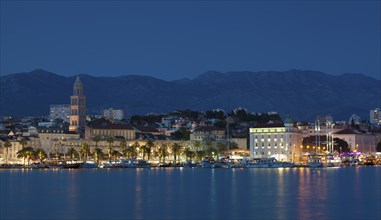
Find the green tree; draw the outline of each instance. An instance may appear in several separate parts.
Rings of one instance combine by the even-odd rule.
[[[140,150],[140,144],[137,142],[136,142],[132,145],[131,146],[131,154],[132,158],[136,159],[138,155],[138,151]]]
[[[194,147],[196,150],[196,158],[200,160],[201,160],[202,156],[198,154],[200,153],[198,152],[202,152],[202,145],[200,141],[197,141],[193,142]]]
[[[191,151],[188,146],[184,151],[185,156],[187,160],[193,160],[195,157],[195,152]]]
[[[142,156],[144,160],[147,154],[148,156],[150,153],[150,148],[146,145],[142,145],[144,146],[141,146]]]
[[[205,145],[207,149],[212,147],[213,143],[211,142],[213,141],[207,140],[205,144]]]
[[[111,164],[111,155],[113,151],[113,147],[112,145],[114,142],[114,137],[109,136],[106,140],[109,146],[108,147],[109,161]]]
[[[145,146],[147,147],[147,151],[148,159],[149,161],[152,153],[152,149],[154,148],[154,144],[152,140],[148,140]]]
[[[235,142],[229,142],[229,148],[230,150],[234,149],[238,149],[238,144]]]
[[[30,160],[31,158],[34,154],[35,153],[33,148],[31,147],[26,147],[24,148],[23,148],[17,152],[17,157],[19,158],[23,158],[24,160],[24,166],[25,164],[25,158],[27,159],[28,163],[27,162],[28,166],[30,164]]]
[[[27,144],[27,140],[24,138],[22,138],[19,142],[23,149]]]
[[[101,140],[101,136],[99,135],[95,135],[90,139],[93,139],[91,140],[95,142],[95,148],[98,148],[98,144]]]
[[[217,155],[217,150],[213,147],[208,147],[206,152],[207,156],[211,157],[215,155]]]
[[[218,142],[217,144],[217,148],[218,154],[220,154],[225,151],[227,150],[227,146],[225,142]]]
[[[6,155],[5,160],[6,158],[6,164],[8,164],[8,158],[9,152],[9,148],[13,146],[12,145],[10,141],[8,140],[6,140],[3,145],[3,146],[6,150]]]
[[[36,150],[35,153],[36,157],[39,159],[40,163],[44,161],[43,160],[47,157],[47,153],[42,149],[40,148]]]
[[[190,133],[192,133],[188,130],[184,129],[180,129],[171,134],[171,136],[172,136],[178,139],[183,140],[189,140],[190,138]]]
[[[174,159],[174,163],[178,162],[177,161],[177,158],[181,153],[183,149],[183,146],[177,143],[174,143],[172,146],[172,152]]]
[[[27,156],[26,151],[25,152],[24,148],[23,148],[17,152],[17,158],[22,158],[23,160],[23,164],[25,167],[25,160]]]
[[[70,156],[71,160],[74,160],[77,153],[75,149],[72,147],[71,147],[68,152]]]
[[[118,150],[113,150],[111,154],[112,157],[114,157],[114,161],[115,160],[122,155]]]
[[[162,144],[158,147],[157,152],[159,158],[159,162],[163,161],[165,164],[165,160],[168,155],[169,155],[168,152],[168,145],[165,143]]]
[[[206,155],[207,157],[207,152],[203,150],[199,150],[201,151],[196,151],[196,156],[199,161],[201,161]]]
[[[121,151],[124,156],[125,154],[125,153],[127,150],[127,143],[125,139],[124,139],[120,141],[119,146]]]
[[[83,143],[81,146],[81,152],[82,156],[86,162],[88,160],[88,156],[90,152],[90,147],[87,143]]]
[[[103,149],[97,148],[96,148],[94,152],[94,154],[97,164],[99,165],[100,158],[101,159],[103,159],[104,155],[103,151],[101,150]]]

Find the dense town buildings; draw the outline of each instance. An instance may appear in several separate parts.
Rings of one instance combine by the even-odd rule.
[[[124,119],[124,111],[120,109],[116,109],[108,108],[110,109],[103,110],[103,118],[110,119],[108,120],[115,121],[120,121]]]
[[[115,124],[102,120],[98,121],[96,121],[87,125],[85,129],[85,139],[90,139],[94,137],[94,136],[98,136],[102,138],[113,137],[117,137],[122,138],[126,140],[134,140],[135,138],[135,132],[134,128],[130,125],[126,124]]]
[[[58,104],[56,105],[50,105],[50,113],[49,118],[53,120],[58,119],[60,119],[64,121],[65,122],[69,122],[70,118],[70,105],[66,104]]]
[[[70,106],[64,105],[51,105],[51,110],[48,118],[39,117],[3,118],[0,124],[0,143],[3,147],[0,151],[0,163],[9,162],[20,162],[19,151],[26,147],[43,150],[47,155],[48,159],[67,156],[74,149],[80,156],[84,146],[90,146],[90,153],[94,153],[96,147],[100,148],[106,156],[112,148],[121,155],[127,147],[135,146],[140,156],[144,154],[138,146],[144,146],[151,141],[152,145],[152,155],[160,155],[159,149],[166,148],[168,152],[173,152],[172,145],[177,144],[181,146],[183,160],[191,154],[185,155],[185,151],[192,151],[193,155],[206,156],[213,151],[217,155],[223,155],[229,152],[246,152],[252,158],[264,158],[273,157],[280,161],[300,161],[303,155],[302,151],[306,146],[302,145],[303,138],[313,137],[326,137],[334,145],[333,138],[338,138],[347,143],[350,150],[360,152],[371,153],[376,151],[376,145],[381,141],[380,128],[376,121],[380,118],[379,109],[371,110],[370,121],[372,125],[362,122],[357,115],[352,115],[348,122],[334,122],[332,116],[318,116],[314,122],[294,122],[288,117],[283,121],[276,112],[260,113],[249,113],[245,108],[238,108],[228,113],[220,109],[210,110],[203,112],[187,110],[180,110],[160,115],[152,114],[144,116],[133,116],[125,120],[123,110],[109,109],[103,112],[103,118],[89,116],[86,122],[86,98],[83,92],[83,84],[78,76],[73,84],[73,94],[70,98],[71,102]],[[315,146],[323,146],[329,143],[314,143]],[[67,123],[69,108],[70,110],[69,123]],[[171,155],[166,156],[170,161]]]

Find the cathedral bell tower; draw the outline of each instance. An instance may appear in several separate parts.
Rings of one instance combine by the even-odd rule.
[[[79,129],[83,129],[85,127],[86,123],[86,98],[83,94],[83,86],[79,76],[77,76],[73,88],[73,95],[69,98],[71,99],[70,112],[70,122],[69,131],[73,131],[78,132]]]

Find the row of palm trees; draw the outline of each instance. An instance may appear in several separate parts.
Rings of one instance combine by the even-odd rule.
[[[155,144],[153,141],[149,140],[143,145],[141,145],[137,142],[129,146],[125,140],[121,140],[117,146],[114,145],[115,139],[112,137],[101,138],[103,137],[96,135],[91,138],[95,144],[92,148],[88,143],[84,143],[79,146],[71,146],[67,152],[71,160],[79,159],[85,161],[92,158],[99,164],[100,160],[108,159],[109,161],[114,160],[120,157],[132,158],[137,159],[138,157],[149,160],[153,158],[157,159],[161,162],[165,163],[167,158],[172,156],[173,163],[178,163],[181,156],[185,157],[186,160],[201,160],[206,156],[215,156],[227,150],[227,143],[218,143],[215,149],[210,142],[206,142],[204,147],[200,141],[193,142],[194,151],[180,143],[170,143],[166,142],[161,144]],[[17,152],[17,156],[24,159],[24,165],[27,158],[28,165],[31,159],[38,159],[41,161],[46,158],[47,154],[41,149],[34,150],[32,147],[26,147],[27,143],[25,139],[19,141],[22,146],[21,150]],[[98,145],[100,141],[107,141],[107,156],[104,152]],[[3,147],[7,149],[6,163],[7,163],[8,153],[8,148],[13,145],[8,140],[4,142]],[[58,144],[56,147],[56,159],[59,160],[58,148]]]
[[[27,159],[27,165],[30,165],[30,160],[33,159],[37,159],[40,161],[38,162],[43,162],[43,161],[47,156],[46,152],[42,149],[41,148],[37,149],[35,149],[31,147],[23,147],[22,149],[17,152],[17,157],[23,159],[23,163],[25,166],[25,159]]]
[[[153,141],[149,140],[143,145],[141,145],[137,142],[131,145],[127,145],[127,143],[125,140],[121,140],[118,146],[114,146],[115,139],[112,137],[107,137],[103,139],[100,136],[96,135],[91,138],[94,143],[95,141],[95,149],[99,149],[98,144],[101,140],[108,142],[108,155],[109,161],[116,158],[121,156],[135,159],[138,157],[149,160],[153,157],[159,160],[159,162],[165,162],[168,157],[173,156],[172,163],[178,163],[181,156],[184,156],[186,160],[194,160],[192,159],[202,160],[203,157],[217,155],[222,152],[226,151],[226,144],[222,143],[217,144],[217,148],[212,147],[211,142],[206,142],[206,150],[202,150],[205,148],[200,141],[194,142],[194,147],[197,151],[192,151],[190,147],[186,147],[179,143],[170,143],[166,142],[159,145],[154,143]]]

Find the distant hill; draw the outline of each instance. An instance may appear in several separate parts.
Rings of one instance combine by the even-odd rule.
[[[262,112],[275,111],[284,116],[288,114],[298,120],[313,120],[315,116],[329,114],[338,120],[347,120],[351,114],[355,113],[369,119],[369,110],[380,106],[381,88],[381,81],[361,74],[344,74],[335,76],[316,71],[294,70],[281,72],[270,71],[260,72],[230,72],[224,73],[212,71],[204,73],[193,79],[186,79],[171,81],[167,81],[148,76],[131,75],[115,77],[96,77],[88,75],[79,75],[84,85],[84,92],[87,97],[88,112],[99,114],[102,109],[110,107],[124,109],[127,114],[165,113],[177,109],[203,110],[221,108],[229,111],[237,107],[242,107],[254,112]],[[30,72],[11,74],[0,77],[0,104],[0,115],[10,115],[14,116],[27,115],[49,115],[49,104],[62,104],[69,103],[75,76],[65,77],[39,69]]]

